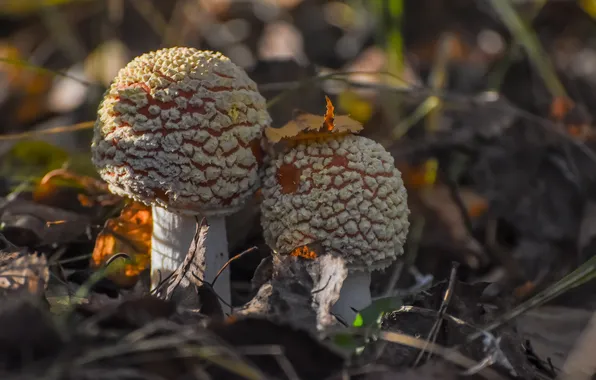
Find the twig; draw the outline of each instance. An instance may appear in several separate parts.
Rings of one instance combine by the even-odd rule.
[[[198,277],[195,273],[191,273],[192,276],[202,284],[202,286],[205,286],[209,288],[224,305],[230,308],[230,310],[233,310],[233,307],[222,298],[214,289],[211,283],[208,282]]]
[[[427,338],[427,343],[435,343],[445,315],[447,309],[450,303],[454,290],[457,279],[457,270],[460,264],[454,261],[452,264],[450,276],[447,289],[446,289],[441,305],[437,314],[436,320],[431,329]],[[424,347],[419,353],[417,358],[414,363],[414,367],[418,365],[426,352],[426,347]],[[432,352],[428,352],[427,360],[431,358]]]
[[[474,367],[477,363],[473,360],[465,356],[459,352],[442,346],[435,343],[431,343],[427,341],[404,334],[386,331],[382,331],[378,334],[380,338],[386,341],[420,349],[427,349],[449,361],[465,368],[469,368]],[[490,368],[482,368],[478,374],[489,380],[506,380],[494,370]]]
[[[240,258],[247,254],[252,252],[258,250],[258,247],[254,246],[253,246],[229,259],[220,269],[214,278],[210,285],[214,286],[217,280],[221,274],[231,263],[231,262]]]

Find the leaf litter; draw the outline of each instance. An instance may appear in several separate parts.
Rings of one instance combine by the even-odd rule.
[[[482,334],[484,340],[466,344],[453,352],[449,347],[460,345],[487,320],[470,314],[470,306],[483,298],[478,293],[468,301],[460,301],[463,284],[453,279],[447,293],[454,299],[442,306],[419,296],[395,304],[360,327],[353,337],[364,333],[363,339],[342,343],[336,334],[346,327],[330,312],[348,272],[342,258],[323,254],[317,242],[265,260],[255,274],[253,299],[230,314],[223,312],[211,285],[200,282],[203,270],[195,258],[206,227],[198,222],[196,236],[185,262],[150,295],[140,279],[150,260],[151,209],[135,202],[122,203],[117,197],[109,196],[105,187],[95,180],[59,168],[48,173],[31,192],[29,200],[22,196],[4,203],[1,216],[11,249],[20,246],[42,247],[54,244],[70,244],[88,234],[93,223],[104,219],[103,228],[96,228],[87,244],[93,252],[88,267],[103,271],[100,279],[86,268],[70,270],[63,280],[67,282],[66,302],[73,303],[61,312],[62,320],[74,325],[65,331],[61,323],[53,324],[44,295],[52,274],[61,268],[60,260],[50,260],[54,250],[41,249],[51,256],[49,262],[42,253],[6,253],[7,263],[0,266],[0,285],[7,292],[22,291],[29,296],[21,302],[8,303],[4,310],[7,326],[17,323],[18,314],[28,313],[40,327],[39,336],[51,337],[52,352],[45,351],[44,344],[25,333],[11,353],[15,363],[25,363],[31,357],[18,353],[28,345],[39,344],[41,355],[32,357],[36,364],[30,373],[24,365],[17,367],[33,377],[47,371],[57,371],[59,378],[116,377],[125,372],[134,378],[159,375],[178,376],[200,373],[228,378],[322,378],[371,364],[384,365],[400,376],[418,376],[441,365],[451,368],[446,372],[459,377],[463,369],[485,378],[504,379],[513,374],[531,374],[519,335],[506,329]],[[464,202],[460,205],[446,186],[440,184],[421,194],[417,201],[433,214],[452,245],[462,251],[482,256],[484,247],[475,242],[470,224],[482,219],[487,211],[487,199],[471,191],[463,191]],[[313,115],[291,122],[273,141],[361,131],[361,124],[335,117],[332,102],[328,99],[326,115],[322,117]],[[93,209],[118,208],[117,217],[114,212],[97,214]],[[418,173],[405,178],[416,186]],[[73,364],[68,368],[60,368],[66,357]],[[7,376],[15,371],[6,363]],[[492,306],[480,306],[486,311]]]
[[[233,222],[234,253],[246,251],[246,247],[261,247],[229,263],[232,274],[244,273],[244,278],[235,280],[236,308],[232,314],[224,313],[211,286],[200,281],[201,271],[194,259],[198,245],[192,246],[186,261],[152,296],[143,281],[147,260],[151,218],[148,208],[111,196],[98,180],[65,170],[70,159],[63,151],[38,144],[20,144],[3,156],[0,210],[0,301],[0,378],[124,379],[137,378],[241,378],[245,379],[390,378],[504,378],[555,378],[580,331],[563,333],[571,322],[586,325],[591,313],[588,286],[578,287],[588,276],[573,282],[574,289],[564,301],[579,299],[579,306],[540,306],[511,320],[499,318],[526,299],[532,297],[591,257],[593,211],[586,199],[593,182],[593,163],[587,158],[586,149],[593,149],[593,137],[581,103],[559,95],[553,97],[542,115],[534,117],[523,112],[540,108],[535,104],[523,104],[515,95],[524,91],[503,87],[503,96],[484,94],[476,98],[442,93],[441,127],[429,135],[411,124],[403,138],[390,144],[412,197],[414,216],[423,218],[420,242],[411,241],[415,255],[403,266],[396,286],[411,287],[416,273],[431,273],[439,280],[448,278],[452,260],[460,263],[457,277],[417,293],[380,299],[373,316],[361,311],[362,323],[354,327],[344,326],[329,312],[348,270],[340,258],[324,255],[315,243],[272,257],[259,239],[257,206]],[[330,93],[325,114],[316,115],[326,87],[311,65],[306,68],[290,60],[258,61],[251,73],[261,87],[282,88],[284,82],[306,81],[310,84],[274,104],[275,121],[286,126],[268,129],[266,136],[271,144],[346,132],[379,136],[392,129],[379,99],[388,94],[423,100],[429,98],[426,89],[384,86],[379,80],[365,88],[356,86],[355,75],[329,70],[343,85],[337,104],[347,104],[362,124],[345,115],[336,116]],[[92,121],[41,131],[14,131],[10,125],[0,140],[11,141],[91,128]],[[10,113],[8,124],[27,124],[47,112],[37,96],[32,104],[19,104],[19,112]],[[58,315],[45,301],[60,293],[67,307]],[[373,278],[373,287],[383,288],[388,272]],[[533,89],[525,76],[506,82]],[[316,53],[328,58],[336,49],[329,47]],[[219,13],[240,6],[219,5]],[[511,263],[517,265],[520,276],[512,276]],[[521,96],[530,103],[540,96]],[[31,171],[12,171],[23,164]],[[305,18],[298,12],[293,15],[298,23]],[[333,34],[316,31],[321,38]],[[338,347],[337,341],[353,339]],[[19,92],[32,91],[25,85]],[[310,110],[293,112],[296,107]]]

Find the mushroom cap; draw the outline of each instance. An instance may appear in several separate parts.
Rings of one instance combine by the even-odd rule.
[[[91,149],[93,162],[113,193],[184,214],[225,215],[238,211],[259,186],[258,168],[262,160],[261,142],[264,128],[271,123],[264,98],[258,91],[255,82],[250,79],[244,70],[220,53],[180,47],[174,47],[143,54],[122,68],[105,94],[99,107]]]
[[[370,270],[381,269],[387,266],[403,253],[403,247],[409,229],[407,195],[400,173],[395,166],[393,157],[381,145],[370,139],[354,135],[347,135],[335,138],[323,138],[301,141],[287,151],[274,157],[265,170],[261,208],[265,242],[276,252],[285,253],[292,252],[296,247],[319,242],[325,252],[344,256],[351,270]]]

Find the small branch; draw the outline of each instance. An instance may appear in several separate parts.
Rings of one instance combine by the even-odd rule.
[[[247,254],[252,252],[258,250],[258,247],[254,246],[253,246],[244,251],[237,255],[236,255],[228,260],[224,265],[218,272],[213,280],[210,285],[214,286],[217,281],[217,280],[221,274],[231,263],[231,262],[240,258]]]
[[[448,286],[446,290],[440,307],[437,316],[436,320],[431,329],[427,338],[427,343],[431,343],[434,344],[438,335],[439,329],[441,328],[444,317],[447,309],[451,301],[457,279],[457,271],[460,263],[454,262],[453,261],[450,276]],[[417,366],[422,359],[426,352],[426,345],[420,352],[417,358],[414,363],[414,366]],[[428,352],[427,360],[431,358],[432,352]]]

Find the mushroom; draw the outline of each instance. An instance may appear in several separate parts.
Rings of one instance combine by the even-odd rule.
[[[241,209],[260,184],[258,169],[262,161],[261,142],[264,128],[271,120],[266,108],[265,100],[246,72],[220,53],[181,47],[174,47],[147,53],[135,58],[119,71],[100,104],[91,148],[93,161],[100,175],[108,184],[111,192],[152,206],[153,224],[151,259],[151,277],[153,286],[177,269],[183,262],[195,232],[197,214],[205,218],[209,227],[206,239],[205,268],[204,281],[212,282],[216,274],[228,259],[225,217]],[[215,285],[215,291],[226,302],[231,302],[229,275],[227,270]]]
[[[388,267],[402,252],[409,226],[408,217],[407,194],[399,172],[395,167],[393,157],[381,145],[370,139],[350,134],[338,136],[329,136],[300,140],[288,149],[272,157],[265,170],[262,191],[261,211],[265,242],[277,253],[291,252],[297,247],[315,243],[322,245],[322,253],[343,256],[348,266],[348,275],[342,286],[339,299],[331,311],[347,323],[352,323],[356,316],[356,312],[371,304],[370,284],[371,271]]]

